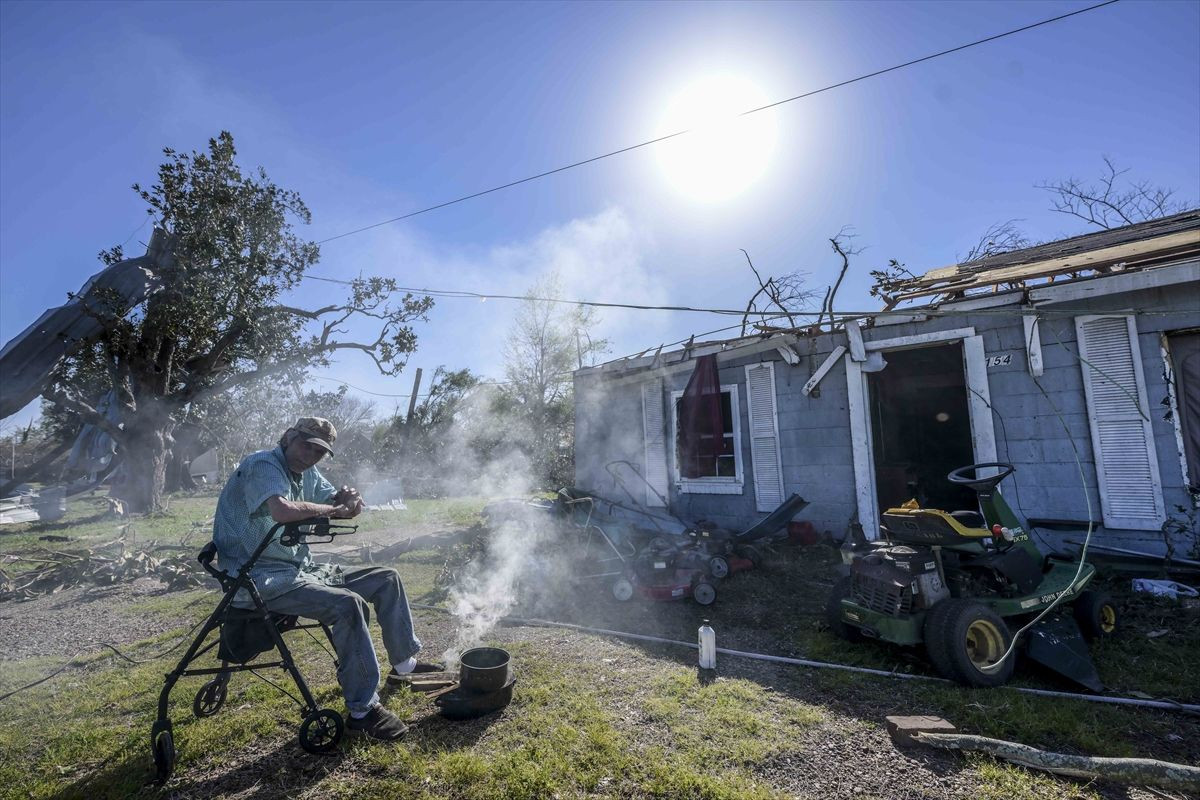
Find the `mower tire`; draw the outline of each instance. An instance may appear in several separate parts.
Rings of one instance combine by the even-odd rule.
[[[944,626],[944,617],[953,604],[949,598],[935,604],[926,614],[922,632],[925,649],[930,661],[938,674],[953,680],[953,668],[947,651],[944,645],[944,638],[939,633]]]
[[[1089,641],[1111,637],[1117,633],[1120,627],[1120,614],[1116,605],[1106,593],[1085,589],[1073,605],[1074,616],[1085,639]]]
[[[698,581],[692,588],[692,599],[697,603],[704,606],[710,605],[716,600],[716,589],[712,584],[706,581]]]
[[[846,575],[835,580],[827,600],[825,608],[825,619],[831,633],[838,637],[851,642],[861,641],[864,637],[860,629],[843,621],[841,613],[841,600],[851,597],[851,578]]]
[[[717,579],[722,579],[728,577],[730,573],[730,566],[728,561],[725,557],[717,555],[710,558],[708,562],[708,571],[712,578]]]
[[[941,602],[930,612],[931,616],[926,622],[926,644],[932,660],[944,677],[968,686],[991,687],[1003,685],[1012,675],[1015,664],[1015,652],[1004,659],[997,669],[985,671],[985,667],[994,666],[1008,650],[1012,642],[1012,636],[1002,617],[982,603],[970,600],[952,598]]]
[[[750,561],[752,568],[757,568],[761,566],[763,562],[763,552],[753,545],[748,544],[739,546],[734,549],[734,555]]]
[[[624,602],[628,601],[633,597],[634,591],[634,585],[627,577],[620,577],[611,585],[611,591],[614,598],[620,602]]]

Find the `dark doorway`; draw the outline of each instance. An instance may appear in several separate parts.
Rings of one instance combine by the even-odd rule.
[[[953,344],[885,352],[886,369],[869,375],[870,402],[877,495],[881,510],[894,507],[914,498],[923,506],[945,510],[976,510],[978,506],[974,491],[948,483],[945,476],[952,470],[974,462],[962,344],[957,342]]]

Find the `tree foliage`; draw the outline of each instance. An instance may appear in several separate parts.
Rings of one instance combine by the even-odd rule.
[[[399,478],[407,496],[436,496],[461,493],[480,473],[486,464],[486,454],[475,440],[479,432],[486,431],[486,426],[474,424],[472,419],[483,406],[470,397],[481,382],[469,369],[449,370],[440,366],[435,370],[427,396],[414,407],[411,419],[398,411],[390,421],[377,429],[374,441],[374,464],[379,475]]]
[[[498,416],[504,420],[503,434],[492,447],[520,449],[528,460],[534,484],[543,488],[556,488],[573,480],[573,371],[593,364],[608,348],[608,341],[591,336],[599,318],[594,308],[553,301],[560,293],[560,278],[551,272],[528,291],[508,334],[505,351],[505,385],[497,392],[493,405]]]
[[[111,308],[91,308],[105,325],[100,338],[63,364],[45,395],[53,404],[103,428],[116,440],[122,457],[125,483],[114,488],[136,511],[160,508],[166,467],[173,442],[172,432],[195,403],[266,378],[293,383],[310,367],[327,365],[332,355],[348,349],[366,353],[386,375],[400,372],[417,342],[412,322],[424,319],[433,301],[405,295],[396,301],[396,282],[383,278],[359,278],[349,283],[346,299],[316,308],[295,307],[282,302],[319,258],[319,246],[296,235],[293,224],[309,224],[312,215],[297,193],[274,185],[261,168],[245,175],[237,163],[233,137],[224,131],[202,152],[182,153],[168,148],[153,186],[133,185],[166,238],[173,265],[154,276],[155,288],[143,303],[124,315]],[[120,410],[118,423],[96,412],[97,374],[104,389],[112,392]],[[347,338],[346,330],[354,324],[374,331],[362,341]],[[107,265],[125,258],[119,245],[99,255]]]

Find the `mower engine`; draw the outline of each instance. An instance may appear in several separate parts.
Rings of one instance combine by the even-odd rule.
[[[851,590],[856,601],[872,611],[893,616],[905,615],[920,610],[927,610],[941,600],[950,597],[950,592],[942,580],[932,551],[925,548],[916,548],[905,545],[879,546],[868,554],[854,560],[851,566]]]

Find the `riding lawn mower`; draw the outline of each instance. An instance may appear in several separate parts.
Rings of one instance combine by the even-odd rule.
[[[963,467],[948,474],[949,482],[975,490],[981,511],[945,511],[919,507],[915,499],[882,513],[881,541],[847,541],[842,552],[851,574],[836,581],[825,609],[832,632],[850,640],[872,638],[900,645],[924,645],[931,662],[942,676],[969,686],[996,686],[1005,683],[1013,673],[1017,647],[1011,647],[1015,633],[1051,606],[1055,607],[1023,635],[1018,647],[1025,656],[1096,692],[1104,690],[1088,651],[1088,640],[1114,635],[1120,622],[1117,608],[1104,593],[1084,589],[1096,574],[1093,565],[1042,554],[995,487],[1016,470],[1011,464],[992,462]]]

